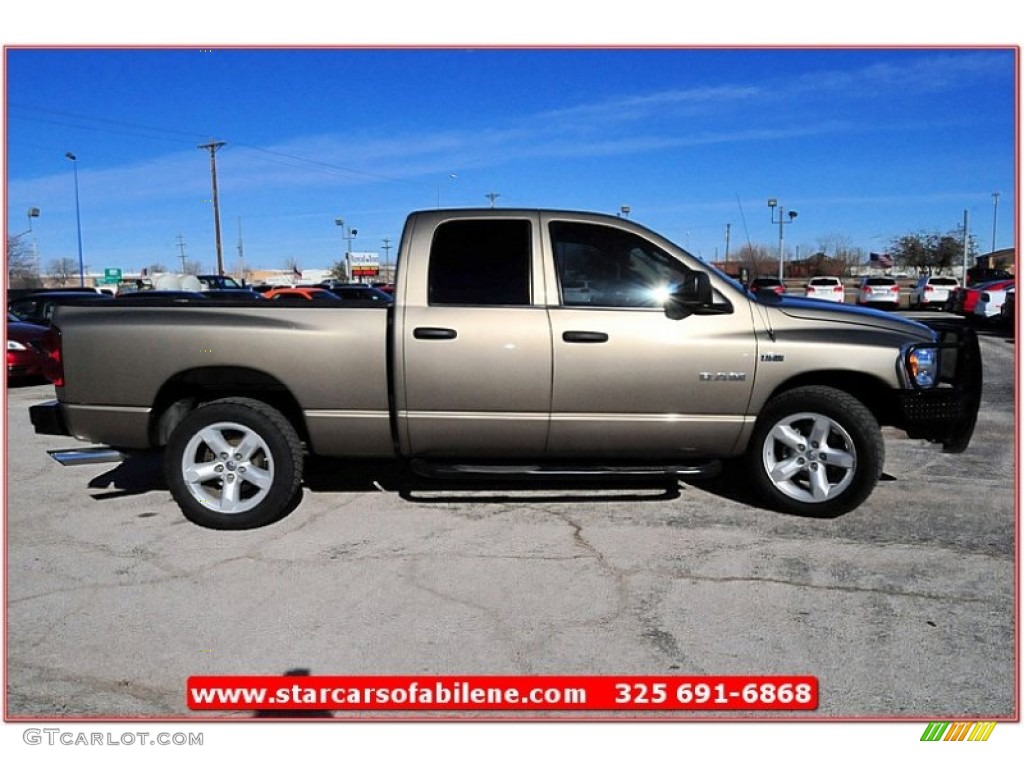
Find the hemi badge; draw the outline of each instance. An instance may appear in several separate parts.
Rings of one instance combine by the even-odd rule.
[[[697,375],[700,381],[745,381],[747,376],[746,372],[701,372]]]

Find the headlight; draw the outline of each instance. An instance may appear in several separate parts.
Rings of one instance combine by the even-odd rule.
[[[918,388],[930,388],[936,385],[938,357],[937,351],[933,348],[924,347],[912,349],[907,356],[907,371]]]
[[[7,351],[26,351],[27,347],[19,342],[12,340],[7,340]]]

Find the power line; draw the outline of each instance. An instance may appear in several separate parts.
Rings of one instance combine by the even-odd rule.
[[[179,130],[92,116],[22,104],[9,104],[9,106],[77,120],[101,124],[92,125],[13,114],[9,113],[9,117],[119,135],[127,135],[159,140],[189,143],[210,134]],[[329,175],[343,174],[421,187],[433,186],[427,183],[413,181],[370,171],[366,171],[232,140],[233,145],[276,158],[291,160],[309,166],[315,166],[311,170],[321,169]],[[303,167],[288,163],[280,163],[288,167]],[[102,126],[113,126],[123,130],[115,130]]]

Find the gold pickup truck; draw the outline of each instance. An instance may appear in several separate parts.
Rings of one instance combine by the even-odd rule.
[[[320,306],[203,299],[173,303],[120,301],[59,307],[45,343],[58,399],[30,409],[36,432],[77,437],[102,447],[53,454],[65,463],[117,459],[133,451],[162,450],[169,489],[189,520],[212,528],[249,528],[278,519],[299,490],[306,455],[359,458],[395,457],[426,473],[655,472],[702,476],[727,458],[747,461],[749,482],[768,506],[798,514],[835,515],[856,507],[871,493],[882,471],[885,451],[879,425],[890,425],[956,453],[968,447],[979,407],[982,374],[977,338],[956,324],[928,326],[893,315],[811,299],[755,295],[669,241],[628,219],[596,214],[540,210],[483,209],[418,212],[409,216],[401,239],[394,304]]]

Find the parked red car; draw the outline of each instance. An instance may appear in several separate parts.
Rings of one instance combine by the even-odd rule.
[[[47,327],[22,321],[15,315],[8,311],[6,340],[7,378],[8,382],[17,381],[25,381],[44,378],[42,365],[45,356],[40,345],[41,338],[47,331]]]
[[[1014,285],[1014,279],[1005,279],[973,285],[967,288],[961,287],[954,290],[949,298],[949,311],[967,317],[973,317],[975,307],[982,293],[988,289],[1001,290]]]
[[[286,301],[293,303],[311,302],[315,301],[340,302],[338,297],[323,287],[301,287],[285,287],[272,289],[263,294],[265,299],[279,302]]]

